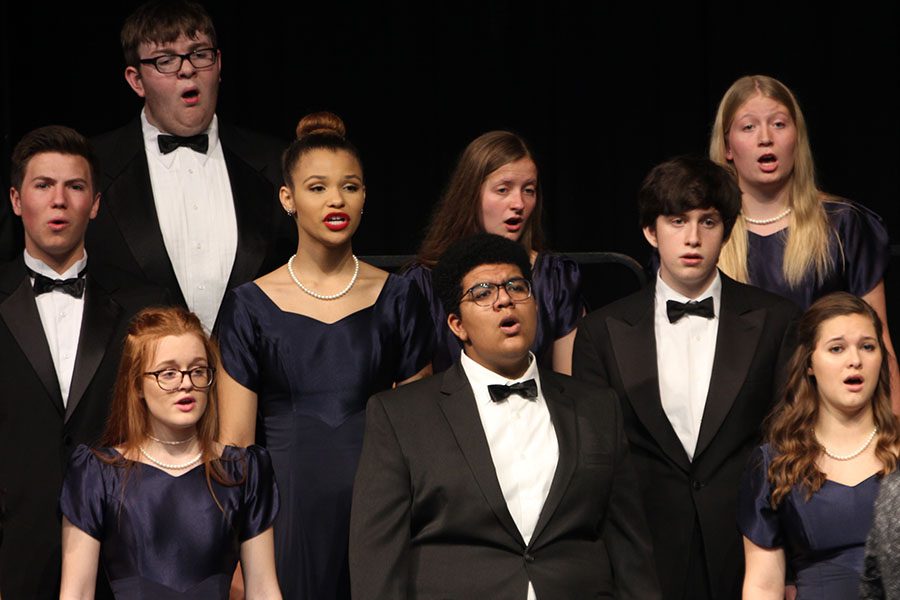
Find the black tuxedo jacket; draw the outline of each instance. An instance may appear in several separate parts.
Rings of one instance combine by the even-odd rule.
[[[72,450],[80,443],[94,444],[101,434],[107,417],[110,397],[128,320],[144,306],[166,304],[168,297],[163,290],[136,282],[132,276],[89,262],[81,330],[68,401],[64,408],[54,366],[22,257],[0,267],[0,383],[0,488],[5,506],[2,524],[3,538],[0,548],[0,594],[4,600],[35,600],[58,598],[61,560],[61,533],[58,500],[65,468]]]
[[[86,244],[91,259],[111,264],[168,290],[174,300],[185,306],[185,301],[164,244],[153,197],[140,118],[121,128],[92,140],[102,167],[100,211],[88,229]],[[233,195],[238,232],[238,241],[235,259],[228,283],[230,289],[275,269],[295,251],[297,246],[296,225],[285,213],[277,199],[277,191],[281,185],[280,162],[281,145],[270,138],[228,126],[219,121],[219,133]]]
[[[472,390],[459,363],[443,373],[370,398],[362,456],[354,486],[350,539],[350,568],[353,599],[458,599],[525,600],[529,579],[540,599],[632,598],[651,599],[659,597],[649,546],[646,522],[641,510],[636,479],[621,424],[621,415],[614,393],[549,371],[540,370],[542,389],[559,444],[559,463],[530,543],[526,545],[509,512],[498,481]]]
[[[644,506],[652,536],[654,556],[664,597],[679,600],[685,597],[690,546],[695,527],[699,522],[712,597],[717,599],[740,598],[743,573],[742,540],[736,524],[736,504],[739,481],[750,451],[760,444],[761,424],[776,399],[781,374],[792,349],[790,329],[799,312],[791,302],[768,292],[736,282],[723,275],[718,333],[711,379],[694,458],[691,462],[660,404],[654,319],[655,281],[638,292],[588,315],[579,325],[573,356],[574,375],[587,381],[612,386],[620,397],[625,427],[640,480]]]

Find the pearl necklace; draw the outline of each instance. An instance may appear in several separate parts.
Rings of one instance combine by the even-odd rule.
[[[849,454],[841,455],[833,453],[826,447],[823,445],[816,434],[817,441],[821,444],[826,455],[835,460],[842,461],[848,461],[855,458],[868,448],[878,431],[876,426],[872,431],[863,444],[855,451]]]
[[[182,445],[191,441],[197,438],[195,434],[183,440],[173,441],[169,441],[160,439],[148,434],[147,437],[153,441],[162,444],[166,445],[175,446]]]
[[[792,208],[788,206],[783,212],[776,216],[771,218],[765,219],[754,219],[747,216],[742,213],[742,216],[744,220],[752,224],[759,225],[766,225],[774,223],[786,217],[792,212]]]
[[[347,294],[357,281],[359,273],[359,260],[355,255],[351,255],[354,262],[354,273],[348,285],[342,290],[334,294],[326,295],[318,293],[304,286],[295,275],[292,264],[296,254],[291,256],[287,264],[289,274],[294,283],[305,293],[319,300],[334,300]]]
[[[164,463],[156,459],[146,452],[142,445],[139,445],[139,450],[143,456],[156,465],[165,469],[176,470],[180,470],[185,469],[199,462],[202,456],[202,451],[199,453],[192,459],[188,462],[179,464]]]

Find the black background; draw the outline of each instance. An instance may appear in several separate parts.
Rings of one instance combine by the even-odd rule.
[[[545,224],[552,248],[561,251],[620,251],[644,261],[648,251],[637,224],[634,196],[643,176],[656,162],[681,153],[704,154],[716,106],[727,87],[741,75],[763,73],[780,79],[795,91],[807,118],[821,188],[858,201],[881,213],[895,241],[900,233],[898,166],[900,159],[900,44],[899,3],[782,4],[693,1],[652,4],[637,2],[595,2],[461,1],[437,3],[260,2],[207,2],[219,33],[223,70],[218,113],[222,119],[290,141],[297,120],[309,111],[327,109],[342,115],[363,156],[368,194],[365,218],[353,245],[358,254],[412,253],[456,157],[471,139],[488,130],[509,128],[525,136],[535,148],[546,202]],[[0,10],[0,122],[4,163],[13,144],[29,129],[51,123],[67,124],[90,136],[121,126],[136,115],[142,104],[123,80],[124,63],[117,37],[122,22],[138,2],[125,1],[109,7],[92,2],[3,4]]]

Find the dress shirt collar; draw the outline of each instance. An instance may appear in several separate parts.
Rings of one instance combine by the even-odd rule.
[[[534,355],[529,351],[529,366],[520,378],[508,379],[488,369],[467,356],[464,351],[461,351],[460,363],[466,375],[471,386],[477,403],[482,404],[494,404],[488,391],[488,385],[509,385],[534,378],[538,388],[538,398],[543,396],[541,388],[539,373]]]
[[[721,300],[721,292],[722,286],[720,274],[717,268],[715,277],[708,287],[695,298],[689,298],[676,291],[665,283],[658,272],[657,276],[655,297],[657,310],[661,310],[665,312],[667,300],[673,300],[681,303],[704,300],[707,297],[712,297],[714,306],[715,319],[719,319]]]
[[[167,169],[171,168],[174,162],[177,151],[164,154],[160,152],[157,139],[159,135],[169,133],[160,130],[146,119],[145,108],[141,112],[141,122],[145,149],[148,155],[154,157]],[[205,154],[195,153],[202,164],[206,165],[206,162],[212,154],[218,143],[218,132],[217,115],[214,115],[207,130],[200,133],[205,133],[208,137],[208,147]]]
[[[83,250],[83,256],[62,274],[58,273],[39,259],[32,257],[26,249],[24,252],[24,261],[26,266],[33,271],[54,280],[75,278],[86,267],[87,261],[87,253]]]

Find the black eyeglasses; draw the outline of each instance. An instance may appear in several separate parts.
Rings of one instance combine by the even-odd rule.
[[[179,389],[182,384],[184,376],[187,375],[193,387],[200,390],[208,389],[213,383],[216,369],[212,367],[195,367],[188,370],[180,370],[172,368],[163,369],[158,371],[144,373],[145,376],[153,376],[162,390],[170,392]]]
[[[188,60],[195,68],[200,69],[207,68],[217,63],[218,55],[218,48],[201,48],[185,54],[165,54],[153,58],[141,59],[137,62],[144,65],[153,65],[160,74],[170,74],[175,73],[181,70],[184,60]]]
[[[518,277],[501,283],[483,282],[477,284],[465,291],[462,297],[464,299],[466,295],[471,295],[472,300],[476,305],[484,307],[491,307],[499,298],[499,292],[501,287],[505,290],[507,294],[514,303],[524,302],[530,298],[532,293],[530,280]]]

